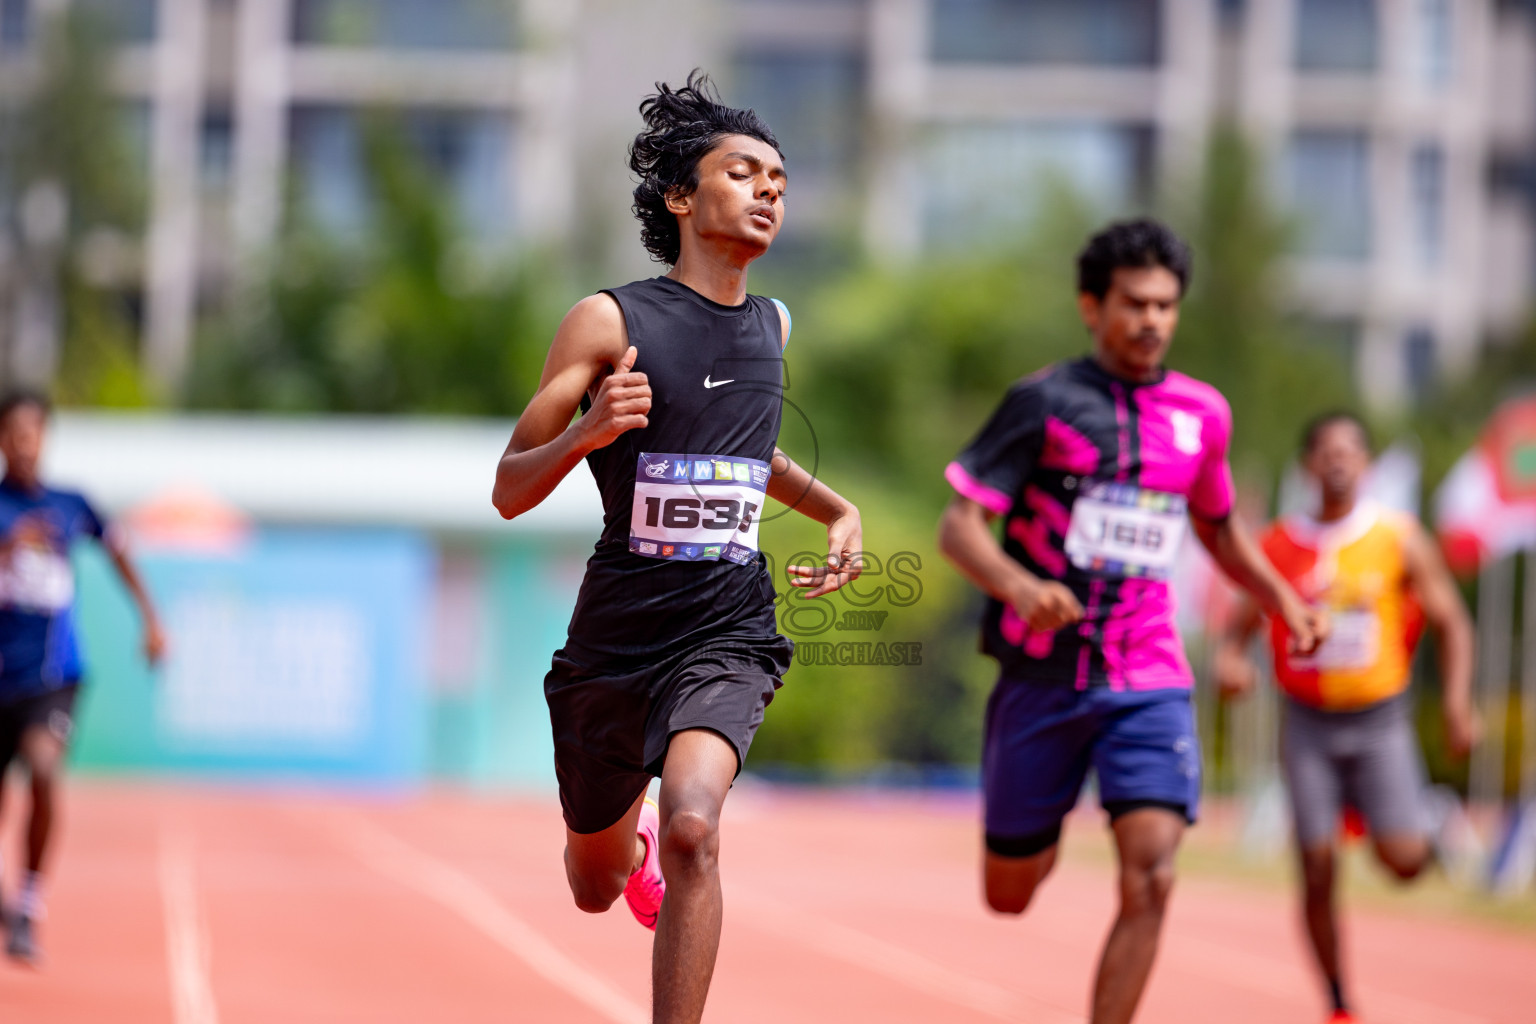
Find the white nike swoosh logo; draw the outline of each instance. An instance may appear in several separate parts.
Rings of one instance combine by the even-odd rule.
[[[734,379],[723,380],[712,383],[708,374],[704,382],[704,387],[708,389],[728,384],[734,382]]]

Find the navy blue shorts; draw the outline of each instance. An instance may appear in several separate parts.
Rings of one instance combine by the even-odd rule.
[[[1021,681],[1002,677],[987,703],[983,760],[987,848],[1005,856],[1028,856],[1048,848],[1058,839],[1062,821],[1075,805],[1091,765],[1097,777],[1101,805],[1113,816],[1143,806],[1165,807],[1179,812],[1192,824],[1197,817],[1200,782],[1200,754],[1189,690],[1113,691],[1100,686],[1080,691],[1069,685]]]

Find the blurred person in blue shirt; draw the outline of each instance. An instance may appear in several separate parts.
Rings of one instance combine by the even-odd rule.
[[[72,728],[74,701],[85,671],[77,634],[74,574],[69,555],[75,544],[88,538],[102,544],[137,605],[144,625],[144,654],[152,664],[160,659],[166,643],[154,607],[118,536],[79,493],[43,486],[38,473],[51,408],[48,399],[38,392],[15,391],[0,401],[0,454],[5,458],[5,474],[0,480],[0,780],[13,758],[25,762],[30,777],[31,811],[26,840],[26,869],[15,905],[0,915],[8,932],[7,953],[18,961],[35,962],[38,956],[34,927],[43,914],[42,873],[57,802],[56,789]]]

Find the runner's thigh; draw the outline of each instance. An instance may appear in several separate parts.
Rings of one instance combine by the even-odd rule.
[[[1298,845],[1306,848],[1332,844],[1338,826],[1344,799],[1343,766],[1331,749],[1330,741],[1340,724],[1329,721],[1326,713],[1288,702],[1285,708],[1281,732],[1281,763],[1292,811],[1295,834]]]

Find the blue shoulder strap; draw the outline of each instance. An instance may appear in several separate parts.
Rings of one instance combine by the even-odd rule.
[[[792,317],[786,305],[780,299],[774,298],[771,300],[783,316],[786,324],[786,328],[783,340],[781,344],[781,349],[787,346],[792,329]]]

